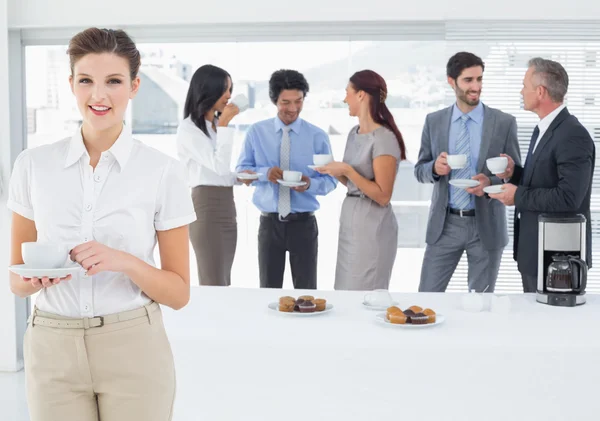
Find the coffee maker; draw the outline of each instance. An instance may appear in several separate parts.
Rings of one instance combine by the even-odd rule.
[[[543,214],[538,217],[539,232],[538,237],[538,275],[536,301],[550,305],[571,307],[586,303],[585,290],[587,281],[586,246],[586,218],[582,215],[555,215]]]

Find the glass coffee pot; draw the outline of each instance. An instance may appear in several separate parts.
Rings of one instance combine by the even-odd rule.
[[[584,261],[577,257],[557,254],[552,257],[553,261],[548,267],[545,286],[547,291],[561,293],[581,293],[585,291],[587,280],[587,265]]]

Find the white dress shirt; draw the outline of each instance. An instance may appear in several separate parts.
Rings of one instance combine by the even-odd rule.
[[[532,154],[534,153],[538,145],[540,140],[548,129],[553,121],[557,116],[566,106],[564,103],[557,108],[541,120],[538,124],[539,134],[533,149]]]
[[[210,136],[208,136],[193,123],[189,117],[182,121],[177,130],[177,149],[180,160],[184,163],[187,170],[188,186],[195,187],[200,185],[211,186],[233,186],[236,182],[236,176],[231,170],[231,161],[235,129],[228,127],[217,127],[216,132],[212,127],[212,122],[206,120],[207,130]]]
[[[122,133],[112,147],[103,153],[95,169],[88,164],[90,159],[79,130],[70,138],[51,144],[23,151],[16,160],[10,184],[8,208],[36,223],[38,241],[65,243],[71,247],[94,240],[109,247],[127,252],[155,267],[153,254],[157,241],[156,233],[187,225],[196,219],[183,168],[179,162],[132,138],[128,129],[124,127]],[[35,304],[40,310],[68,317],[94,317],[135,309],[151,301],[124,273],[104,272],[88,277],[82,268],[71,280],[41,290]]]

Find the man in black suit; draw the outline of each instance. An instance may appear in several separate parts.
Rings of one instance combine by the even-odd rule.
[[[511,183],[504,184],[502,193],[489,195],[507,205],[515,205],[514,236],[514,256],[522,277],[524,292],[535,292],[537,288],[538,216],[543,213],[555,213],[582,214],[587,218],[586,255],[587,264],[591,267],[591,234],[590,201],[595,160],[595,145],[589,133],[576,117],[570,114],[563,103],[568,87],[568,76],[562,65],[556,62],[540,58],[535,58],[529,61],[529,67],[525,75],[521,92],[524,103],[524,109],[536,113],[540,120],[533,133],[524,167],[516,166],[512,158],[508,157],[509,164],[505,173],[498,175]]]

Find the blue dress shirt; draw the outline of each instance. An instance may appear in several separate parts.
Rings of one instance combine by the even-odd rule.
[[[476,108],[467,114],[470,118],[467,122],[467,127],[469,132],[471,157],[470,159],[471,177],[477,174],[477,167],[481,143],[484,114],[483,104],[480,101]],[[456,154],[456,145],[460,131],[460,119],[463,113],[454,103],[451,120],[449,138],[449,154]],[[458,208],[454,201],[452,187],[449,191],[449,206],[452,208]],[[470,203],[465,209],[467,210],[475,208],[475,196],[471,195]]]
[[[269,169],[276,166],[280,168],[280,150],[284,124],[279,118],[275,117],[255,123],[248,130],[242,151],[237,164],[236,171],[250,170],[261,174],[258,180],[253,183],[256,187],[253,197],[253,202],[261,212],[273,213],[278,211],[279,185],[268,181],[267,176]],[[290,125],[290,170],[299,171],[310,178],[310,187],[302,193],[291,189],[291,213],[314,212],[320,207],[316,195],[325,195],[335,189],[337,181],[334,177],[321,174],[307,167],[313,164],[313,154],[331,154],[331,148],[327,134],[321,129],[299,118]]]

